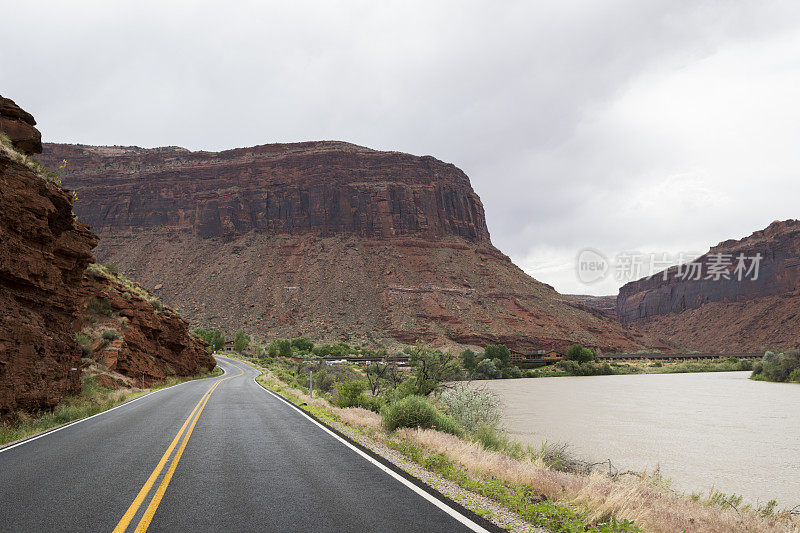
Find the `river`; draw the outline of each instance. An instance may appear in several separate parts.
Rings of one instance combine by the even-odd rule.
[[[477,386],[496,392],[503,400],[505,425],[515,440],[538,445],[544,442],[567,443],[572,454],[581,459],[596,461],[610,459],[619,470],[651,470],[660,465],[662,475],[671,478],[674,488],[687,492],[707,492],[713,487],[723,492],[743,495],[746,502],[760,504],[775,498],[781,507],[790,508],[800,504],[800,385],[750,381],[748,372],[665,374],[514,379],[477,382]]]

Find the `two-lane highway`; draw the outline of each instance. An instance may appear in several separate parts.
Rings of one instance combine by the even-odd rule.
[[[218,358],[226,374],[217,378],[193,381],[151,394],[112,410],[16,446],[0,450],[0,531],[162,531],[463,531],[480,529],[465,517],[387,473],[308,418],[255,383],[256,370],[240,362]]]

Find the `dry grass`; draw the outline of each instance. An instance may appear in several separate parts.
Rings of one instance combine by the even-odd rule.
[[[380,428],[382,423],[382,419],[380,415],[369,410],[357,407],[340,408],[332,405],[325,399],[316,397],[312,398],[302,390],[296,388],[292,388],[279,379],[269,370],[265,370],[267,385],[274,387],[280,387],[290,392],[294,396],[310,406],[316,407],[334,413],[343,423],[354,426],[369,428]]]
[[[360,407],[351,407],[349,408],[339,408],[337,412],[341,421],[348,425],[378,429],[381,427],[382,421],[382,417],[378,414]]]
[[[152,305],[157,313],[163,310],[165,306],[152,294],[133,281],[121,274],[113,272],[105,265],[97,263],[90,263],[87,267],[87,272],[97,277],[102,277],[115,282],[123,287],[129,292],[139,297]],[[169,312],[174,312],[171,308]]]
[[[670,533],[678,531],[711,533],[748,532],[800,532],[800,522],[784,512],[771,517],[763,517],[753,510],[737,510],[693,501],[681,494],[659,488],[646,476],[630,477],[614,480],[603,474],[595,473],[587,476],[556,471],[532,462],[518,461],[498,452],[484,450],[478,445],[435,430],[423,430],[399,429],[400,437],[428,449],[445,455],[473,475],[492,476],[510,483],[528,486],[550,499],[580,506],[587,509],[589,519],[605,519],[611,516],[623,517],[633,520],[647,531]]]
[[[29,168],[33,172],[44,180],[61,186],[61,181],[58,175],[48,170],[32,157],[25,154],[17,150],[13,145],[10,139],[4,134],[0,132],[0,152],[10,159]]]

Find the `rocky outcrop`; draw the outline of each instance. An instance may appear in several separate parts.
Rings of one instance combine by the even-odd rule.
[[[655,276],[627,284],[621,288],[617,301],[617,311],[619,319],[641,333],[661,337],[673,343],[679,348],[706,351],[755,352],[770,348],[788,349],[800,346],[800,327],[796,311],[800,298],[800,220],[777,221],[743,239],[724,241],[696,260],[696,267],[671,268]],[[759,257],[756,270],[751,270],[755,257]],[[744,268],[737,272],[740,256]]]
[[[35,128],[36,122],[32,116],[17,106],[14,101],[0,96],[0,131],[8,137],[16,149],[28,155],[42,153],[41,133]]]
[[[202,343],[189,335],[186,323],[173,312],[154,308],[146,299],[129,294],[128,288],[112,280],[102,280],[86,275],[87,266],[94,261],[91,251],[98,239],[86,225],[75,218],[72,211],[73,195],[58,184],[56,178],[43,172],[40,166],[25,155],[39,150],[39,133],[32,126],[36,121],[9,100],[0,98],[0,131],[12,141],[12,147],[0,143],[0,418],[6,418],[17,410],[35,411],[53,408],[66,396],[81,391],[81,375],[87,361],[75,335],[85,320],[87,304],[93,299],[104,298],[113,304],[115,317],[124,319],[123,340],[112,370],[138,378],[143,370],[148,382],[171,375],[191,375],[214,366],[214,360],[204,352]]]
[[[615,295],[603,296],[568,294],[567,297],[577,301],[587,306],[595,309],[612,318],[616,318],[616,306],[617,296]]]
[[[665,281],[663,272],[651,277],[626,284],[620,290],[617,301],[617,313],[620,321],[624,323],[652,316],[683,312],[688,309],[696,309],[710,302],[731,302],[791,292],[800,287],[800,221],[796,220],[775,221],[763,230],[757,231],[745,239],[724,241],[696,260],[699,277],[689,267],[668,269]],[[724,276],[713,274],[713,263],[726,263]],[[735,272],[740,254],[744,259],[744,270],[740,276]],[[758,263],[758,272],[747,272],[753,264],[752,257],[762,257]]]
[[[598,311],[567,298],[525,274],[491,244],[480,200],[462,170],[433,158],[372,150],[339,141],[257,146],[216,153],[195,152],[173,147],[152,149],[45,144],[43,158],[49,165],[67,159],[63,180],[77,191],[76,213],[102,236],[97,255],[102,261],[113,263],[200,326],[221,328],[229,333],[241,328],[262,338],[305,334],[322,341],[352,340],[385,344],[424,341],[437,345],[504,343],[517,350],[562,349],[575,341],[609,350],[639,349],[644,341]]]
[[[667,350],[681,352],[695,350],[703,352],[724,354],[743,353],[760,353],[766,350],[791,350],[800,348],[800,290],[789,293],[731,302],[710,302],[696,309],[689,309],[683,312],[648,317],[630,323],[629,328],[649,337],[656,337],[668,341]]]
[[[99,273],[97,269],[90,269],[83,281],[83,302],[81,307],[82,331],[95,341],[91,357],[109,371],[133,378],[138,387],[143,379],[146,386],[173,376],[189,376],[212,370],[216,364],[214,359],[205,349],[205,344],[190,334],[185,320],[172,310],[162,306],[156,301],[143,298],[141,290],[130,281]],[[102,339],[102,331],[112,330],[119,334],[119,338],[104,343]],[[105,314],[99,314],[92,310],[99,303]]]
[[[0,311],[0,416],[4,416],[16,409],[36,410],[53,407],[67,394],[80,391],[80,374],[81,350],[74,337],[81,296],[81,280],[86,266],[92,259],[91,251],[97,240],[84,224],[75,220],[72,215],[72,196],[58,185],[44,179],[26,166],[11,159],[6,151],[0,151]]]

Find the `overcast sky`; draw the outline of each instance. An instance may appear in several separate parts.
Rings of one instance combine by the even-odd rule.
[[[777,219],[797,218],[800,213],[800,11],[794,2],[610,1],[494,2],[440,1],[286,2],[21,2],[4,1],[0,54],[0,91],[36,116],[45,141],[146,146],[178,145],[193,149],[216,150],[274,142],[339,139],[375,148],[434,156],[464,169],[484,204],[493,242],[528,273],[566,293],[615,294],[620,283],[612,270],[604,280],[586,285],[575,273],[575,258],[584,247],[598,250],[612,261],[621,252],[663,253],[702,252],[722,240],[743,237]]]

